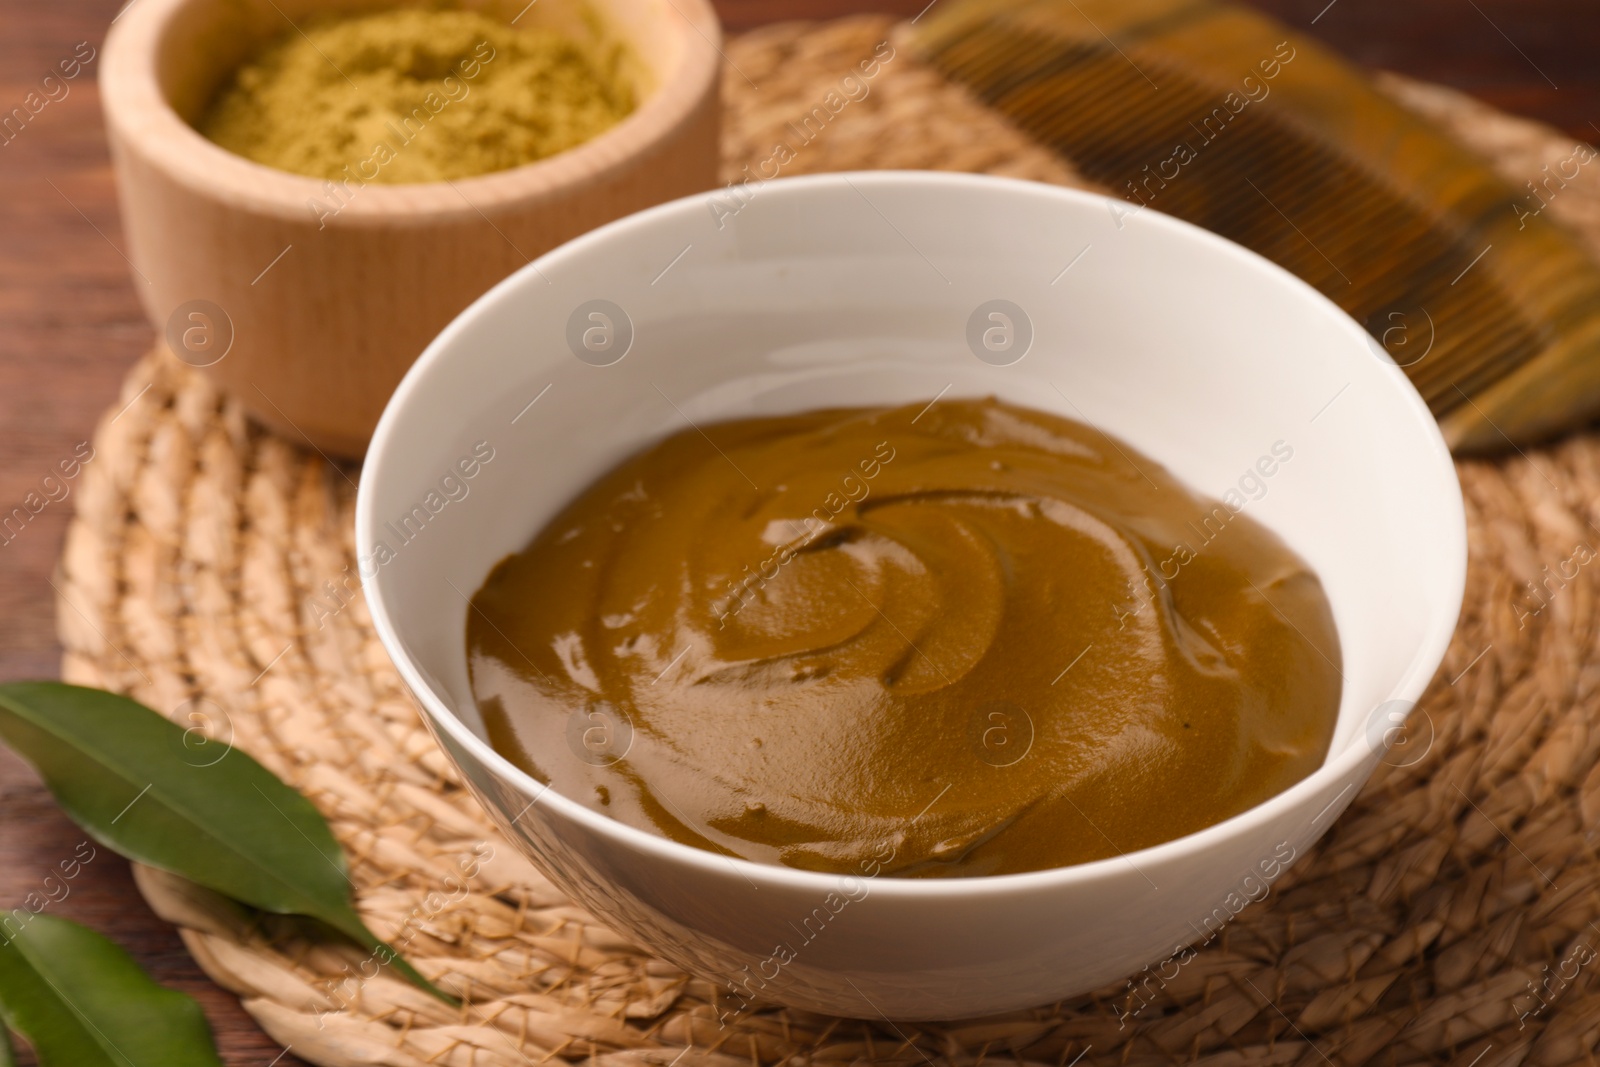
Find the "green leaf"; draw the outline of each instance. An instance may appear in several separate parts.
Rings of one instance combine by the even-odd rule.
[[[221,1067],[206,1020],[198,1004],[188,996],[155,983],[120,947],[93,931],[63,919],[40,914],[0,946],[0,1010],[8,1027],[27,1038],[43,1067]]]
[[[0,1025],[0,1067],[16,1067],[16,1057],[9,1030],[5,1025]],[[3,1017],[3,1010],[0,1010],[0,1017]]]
[[[197,766],[184,729],[134,700],[99,690],[51,682],[0,684],[0,737],[34,764],[62,808],[97,840],[130,859],[175,873],[246,904],[270,912],[314,917],[371,950],[378,962],[390,963],[415,984],[453,1005],[458,1002],[428,981],[366,927],[354,909],[345,855],[319,811],[305,798],[243,752],[235,750]]]

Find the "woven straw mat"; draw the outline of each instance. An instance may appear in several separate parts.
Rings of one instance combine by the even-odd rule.
[[[122,691],[245,750],[315,800],[350,855],[358,909],[380,937],[406,932],[405,953],[424,973],[468,998],[458,1012],[386,973],[363,983],[346,980],[362,953],[312,937],[298,921],[258,916],[160,872],[138,869],[139,888],[211,977],[235,993],[269,1034],[315,1064],[476,1067],[588,1061],[604,1067],[759,1067],[773,1063],[1126,1064],[1592,1063],[1600,1028],[1600,993],[1586,964],[1599,940],[1600,731],[1589,722],[1600,674],[1596,643],[1600,566],[1554,578],[1580,545],[1600,545],[1600,438],[1589,434],[1501,462],[1461,462],[1472,559],[1461,626],[1401,752],[1428,751],[1420,761],[1391,759],[1317,847],[1176,975],[995,1019],[918,1025],[838,1020],[775,1007],[717,1026],[718,988],[649,956],[568,902],[493,829],[419,721],[358,600],[318,625],[312,608],[353,566],[354,471],[259,429],[175,359],[150,357],[135,367],[98,429],[60,569],[59,622],[67,680]],[[915,61],[903,43],[871,84],[785,172],[884,167],[962,169],[1082,185],[1067,165]],[[885,18],[768,27],[728,43],[725,179],[734,180],[882,40],[900,40]],[[1499,114],[1448,91],[1385,77],[1385,88],[1491,158],[1517,186],[1575,148],[1556,132]],[[1600,185],[1587,173],[1549,205],[1600,249]],[[486,842],[494,854],[459,893],[458,864]]]

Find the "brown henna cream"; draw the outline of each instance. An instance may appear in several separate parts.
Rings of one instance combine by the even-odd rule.
[[[1338,636],[1319,579],[1272,533],[1241,511],[1244,499],[1206,500],[1134,450],[1076,422],[986,399],[748,419],[684,431],[623,462],[557,515],[526,549],[500,563],[474,598],[467,633],[473,687],[496,749],[563,794],[635,826],[720,853],[821,871],[906,875],[983,875],[1037,870],[1115,856],[1202,829],[1281,792],[1319,766],[1331,740],[1341,688]]]

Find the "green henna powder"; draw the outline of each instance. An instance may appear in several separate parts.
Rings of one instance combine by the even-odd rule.
[[[462,179],[534,162],[583,143],[624,119],[635,107],[633,86],[623,70],[626,57],[620,46],[598,51],[548,29],[519,29],[479,13],[452,9],[402,8],[361,15],[333,16],[315,21],[268,44],[226,83],[196,128],[220,146],[263,165],[317,178],[396,184]]]

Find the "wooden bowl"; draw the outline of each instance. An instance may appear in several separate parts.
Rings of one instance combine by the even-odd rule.
[[[627,43],[636,59],[639,106],[628,118],[591,141],[537,163],[458,181],[404,185],[353,184],[342,194],[331,183],[266,167],[231,154],[191,127],[226,77],[260,45],[320,11],[393,8],[393,0],[141,0],[127,7],[105,42],[101,86],[129,254],[143,307],[177,359],[200,367],[262,422],[333,454],[360,456],[395,385],[428,342],[477,296],[532,258],[609,220],[716,184],[720,24],[706,0],[538,0],[517,17],[518,27],[537,22],[582,37],[600,33]],[[465,5],[511,20],[527,0],[468,0]]]

